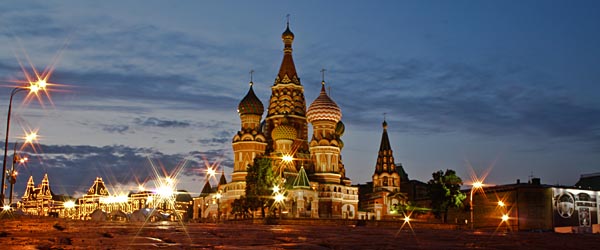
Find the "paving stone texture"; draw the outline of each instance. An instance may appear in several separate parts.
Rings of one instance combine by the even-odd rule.
[[[356,226],[278,225],[230,224],[161,222],[146,223],[78,221],[52,218],[34,218],[23,217],[19,218],[0,219],[0,249],[437,249],[598,249],[600,245],[600,234],[561,234],[550,232],[505,232],[458,230],[419,229],[417,224],[413,232],[407,225],[403,228]]]

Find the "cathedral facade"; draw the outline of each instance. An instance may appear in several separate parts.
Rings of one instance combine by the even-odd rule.
[[[288,25],[282,36],[284,45],[282,62],[271,89],[271,94],[266,111],[262,101],[256,96],[251,80],[249,90],[238,106],[238,112],[241,122],[240,130],[235,134],[232,141],[234,164],[231,182],[218,184],[219,200],[218,206],[220,217],[228,217],[232,202],[245,194],[247,169],[253,162],[256,157],[267,157],[271,159],[273,172],[286,180],[286,198],[283,202],[286,216],[291,217],[326,218],[342,218],[355,219],[358,206],[358,188],[351,186],[351,180],[346,177],[341,155],[343,144],[341,137],[344,132],[344,125],[341,121],[342,115],[341,109],[329,96],[325,87],[325,81],[321,82],[321,93],[307,108],[303,86],[297,73],[292,55],[294,36]],[[312,128],[312,134],[309,138],[309,123]],[[208,201],[201,201],[205,204],[215,203]]]

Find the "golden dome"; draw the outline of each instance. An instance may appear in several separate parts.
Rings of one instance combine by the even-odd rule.
[[[293,41],[292,40],[294,39],[294,35],[289,28],[289,23],[288,21],[286,29],[282,34],[282,40],[286,41],[287,40]]]
[[[297,135],[297,130],[293,127],[287,124],[288,123],[283,123],[278,126],[274,128],[271,135],[272,135],[273,140],[285,139],[292,140],[296,139]]]

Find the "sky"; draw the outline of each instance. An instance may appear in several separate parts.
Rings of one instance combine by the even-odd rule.
[[[233,165],[231,140],[240,127],[237,106],[248,90],[249,71],[253,70],[254,90],[266,107],[283,54],[281,36],[289,13],[291,29],[295,35],[293,56],[308,105],[319,95],[322,67],[330,94],[342,110],[346,129],[342,154],[347,176],[356,184],[371,181],[381,138],[384,113],[396,162],[401,163],[411,179],[427,182],[436,170],[454,169],[467,184],[473,171],[478,176],[487,174],[486,184],[508,184],[538,176],[546,184],[574,185],[581,175],[600,172],[600,25],[600,3],[595,1],[195,1],[1,1],[0,10],[0,117],[6,117],[11,86],[24,78],[19,62],[30,72],[29,61],[38,69],[55,66],[50,82],[63,84],[51,90],[52,101],[23,103],[24,95],[15,95],[8,147],[28,129],[39,129],[40,139],[36,153],[25,147],[31,158],[26,167],[20,167],[14,195],[21,195],[30,175],[37,184],[47,172],[54,193],[79,196],[90,187],[98,175],[114,190],[130,190],[151,179],[156,169],[182,169],[178,187],[197,195],[204,184],[205,164],[219,163],[229,180]],[[1,122],[1,139],[5,136],[5,123]]]

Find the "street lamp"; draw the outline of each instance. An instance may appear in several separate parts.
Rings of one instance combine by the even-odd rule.
[[[13,189],[16,182],[17,177],[18,173],[15,168],[15,164],[25,164],[28,160],[28,158],[17,155],[16,150],[19,141],[16,140],[13,146],[13,158],[11,168],[11,170],[6,173],[10,175],[6,177],[8,179],[10,184],[9,205],[12,204],[13,196]],[[38,136],[36,131],[34,131],[27,134],[21,138],[25,140],[21,149],[22,150],[27,144],[31,144],[33,146],[34,141],[37,141]]]
[[[502,220],[502,222],[506,222],[510,219],[509,218],[508,214],[503,214],[501,218]]]
[[[5,137],[4,153],[3,162],[1,187],[0,198],[0,205],[4,204],[5,193],[4,192],[6,173],[6,169],[7,153],[9,134],[11,113],[12,109],[12,101],[15,94],[22,91],[27,90],[31,93],[37,94],[37,92],[41,90],[45,91],[47,84],[45,80],[41,79],[35,82],[30,82],[30,86],[19,86],[14,88],[11,93],[9,101],[9,106],[7,114],[7,121]]]
[[[291,155],[285,154],[287,155],[283,155],[282,158],[282,160],[286,163],[291,163],[293,160],[293,156]]]
[[[12,204],[13,194],[13,188],[17,178],[18,173],[15,169],[15,164],[23,164],[28,161],[28,157],[22,157],[16,154],[16,148],[19,142],[15,142],[14,144],[13,151],[13,159],[11,169],[9,174],[10,175],[6,177],[9,178],[10,188],[9,200],[9,204]]]
[[[482,189],[483,185],[484,184],[480,181],[475,181],[477,182],[472,183],[472,187],[470,193],[470,204],[469,202],[470,208],[470,220],[471,228],[473,231],[474,227],[474,223],[473,208],[473,197],[474,191],[479,190],[477,189]]]

